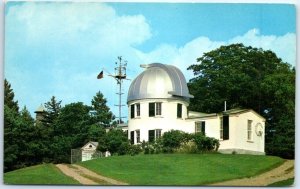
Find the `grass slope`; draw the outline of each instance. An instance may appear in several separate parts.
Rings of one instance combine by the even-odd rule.
[[[159,154],[157,155],[120,156],[97,159],[79,163],[83,166],[101,175],[106,176],[135,185],[204,185],[210,183],[244,177],[249,177],[264,172],[281,164],[284,160],[278,157],[270,156],[238,155],[210,154]]]
[[[38,165],[25,168],[5,173],[4,174],[4,184],[51,184],[55,185],[62,184],[80,184],[80,183],[65,175],[56,167],[52,164],[40,164],[42,165]]]
[[[294,183],[294,178],[290,178],[290,179],[285,180],[273,183],[267,186],[276,187],[283,187],[292,186]]]

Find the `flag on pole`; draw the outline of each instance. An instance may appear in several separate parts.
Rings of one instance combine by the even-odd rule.
[[[97,79],[99,79],[103,78],[103,71],[102,71],[98,74]]]

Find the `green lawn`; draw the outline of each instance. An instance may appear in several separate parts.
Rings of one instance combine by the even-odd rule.
[[[278,157],[270,156],[238,155],[210,154],[160,154],[156,155],[121,156],[97,159],[79,163],[81,165],[97,173],[122,181],[126,182],[132,185],[204,185],[210,183],[238,178],[253,176],[273,168],[284,162],[284,160]]]
[[[290,179],[285,180],[273,183],[267,186],[275,187],[278,187],[291,186],[294,184],[294,178],[290,178]]]
[[[75,180],[71,179],[70,177],[66,176],[57,168],[52,164],[40,164],[42,165],[33,166],[13,171],[5,173],[4,174],[4,184],[51,184],[55,185],[68,184],[74,184],[79,185],[80,183]]]

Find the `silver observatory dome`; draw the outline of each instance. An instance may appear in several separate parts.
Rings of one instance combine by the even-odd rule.
[[[146,65],[142,65],[140,66],[147,69],[145,70],[134,79],[130,86],[128,93],[127,103],[134,100],[147,99],[176,99],[180,98],[180,99],[188,101],[189,99],[194,97],[188,93],[189,92],[185,78],[181,71],[176,67],[171,65],[167,65],[159,63],[153,63]]]

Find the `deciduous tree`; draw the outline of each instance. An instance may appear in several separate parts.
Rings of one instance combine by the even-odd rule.
[[[197,59],[198,64],[192,65],[188,68],[194,72],[194,77],[188,84],[190,92],[195,97],[191,99],[190,108],[191,110],[203,112],[220,112],[224,110],[223,105],[227,100],[227,108],[251,108],[265,117],[267,121],[266,150],[269,154],[278,155],[284,157],[293,158],[294,150],[294,135],[295,125],[294,121],[295,111],[295,71],[289,64],[284,62],[272,51],[249,46],[247,47],[242,44],[231,44],[233,45],[223,46],[215,50],[206,53],[201,57]],[[282,153],[279,147],[283,141],[287,142]]]

